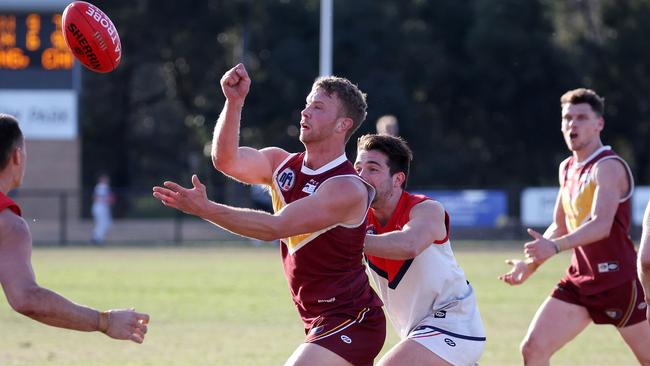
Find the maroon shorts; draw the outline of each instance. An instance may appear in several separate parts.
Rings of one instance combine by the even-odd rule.
[[[562,301],[581,306],[586,308],[595,324],[611,324],[617,327],[624,327],[636,324],[646,319],[646,308],[647,304],[644,301],[644,294],[639,280],[630,281],[618,286],[593,295],[584,295],[580,294],[579,289],[575,284],[565,279],[562,279],[550,296]]]
[[[371,366],[375,358],[382,349],[386,335],[386,320],[381,307],[371,307],[349,312],[330,314],[317,317],[310,329],[305,329],[306,333],[305,343],[313,343],[323,347],[335,353],[354,365],[359,366]]]

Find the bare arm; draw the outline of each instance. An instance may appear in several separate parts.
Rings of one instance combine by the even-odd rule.
[[[378,235],[366,235],[364,252],[368,254],[375,256],[392,259],[409,259],[417,256],[435,241],[444,239],[447,235],[447,230],[445,224],[445,213],[444,209],[440,203],[435,201],[428,200],[420,203],[413,207],[410,213],[409,221],[402,229],[391,232]]]
[[[594,173],[596,184],[593,202],[591,208],[591,219],[572,232],[560,236],[553,240],[545,238],[539,238],[525,245],[525,254],[536,262],[545,260],[560,251],[590,244],[607,237],[611,230],[620,199],[626,195],[629,188],[628,175],[623,165],[618,160],[610,159],[596,165]]]
[[[640,244],[638,262],[638,274],[644,289],[645,295],[646,303],[650,303],[650,201],[649,201],[646,208],[643,223],[643,229]],[[650,309],[648,309],[648,315],[650,315]],[[650,321],[650,316],[648,318]]]
[[[57,327],[83,331],[102,331],[111,337],[118,339],[129,339],[138,343],[142,343],[149,319],[148,315],[135,312],[131,310],[115,310],[103,313],[91,308],[73,303],[62,296],[50,290],[40,287],[36,282],[35,277],[31,264],[31,236],[25,221],[8,210],[3,210],[0,214],[0,280],[6,296],[12,308],[22,314],[45,324]]]
[[[164,182],[164,187],[154,187],[154,197],[160,200],[165,205],[202,218],[216,225],[236,234],[267,241],[313,232],[340,224],[353,224],[359,222],[364,216],[367,208],[368,192],[364,184],[356,178],[344,177],[328,180],[319,187],[315,194],[290,203],[281,210],[273,215],[265,212],[233,207],[213,202],[208,200],[205,187],[195,174],[192,178],[193,188],[185,188],[173,182]]]
[[[619,204],[620,199],[626,195],[629,189],[628,175],[626,169],[618,160],[610,159],[602,162],[596,165],[594,173],[596,181],[596,189],[591,210],[591,219],[571,233],[562,236],[556,240],[561,250],[564,250],[592,243],[605,238],[609,236]]]
[[[245,99],[249,91],[251,81],[243,65],[238,64],[223,75],[220,85],[227,100],[215,126],[212,144],[212,160],[215,168],[225,174],[239,181],[250,184],[269,184],[275,166],[281,162],[288,154],[284,150],[277,148],[270,148],[259,150],[252,148],[239,146],[239,137],[241,114]]]

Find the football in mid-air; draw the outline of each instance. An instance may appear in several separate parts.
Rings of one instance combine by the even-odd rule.
[[[119,35],[114,25],[107,15],[94,5],[83,1],[74,1],[65,8],[62,16],[64,37],[68,46],[74,55],[84,66],[93,71],[103,73],[112,71],[119,65],[122,52]]]

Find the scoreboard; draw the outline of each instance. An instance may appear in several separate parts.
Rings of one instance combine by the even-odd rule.
[[[23,12],[13,12],[0,10],[0,89],[72,89],[76,62],[72,54],[67,47],[61,30],[62,24],[62,13],[57,11]]]
[[[75,140],[78,135],[77,106],[80,75],[79,66],[67,47],[62,31],[62,9],[14,10],[0,9],[0,112],[12,114],[18,118],[26,138],[33,140]]]
[[[67,48],[61,29],[62,25],[62,17],[60,13],[25,13],[21,14],[5,13],[0,13],[0,69],[9,70],[18,70],[32,68],[46,70],[72,70],[74,58]]]

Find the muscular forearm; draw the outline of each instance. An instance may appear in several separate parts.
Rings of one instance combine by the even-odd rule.
[[[198,216],[224,229],[236,234],[261,240],[270,241],[282,238],[284,237],[281,228],[286,226],[281,223],[279,218],[266,212],[253,210],[244,208],[237,208],[217,203],[210,201],[208,205],[204,209]]]
[[[18,299],[10,302],[16,311],[35,320],[52,326],[82,331],[94,331],[98,330],[99,322],[99,312],[91,308],[76,304],[68,300],[62,296],[50,290],[38,286],[34,286],[23,290]]]
[[[410,259],[416,257],[427,246],[432,244],[430,243],[420,243],[414,242],[410,236],[400,231],[397,231],[379,235],[366,235],[364,247],[364,252],[367,254],[379,257],[391,259]]]
[[[239,135],[241,115],[243,103],[232,102],[227,100],[215,126],[212,144],[212,158],[215,168],[221,170],[226,169],[227,165],[235,161],[239,144]]]

